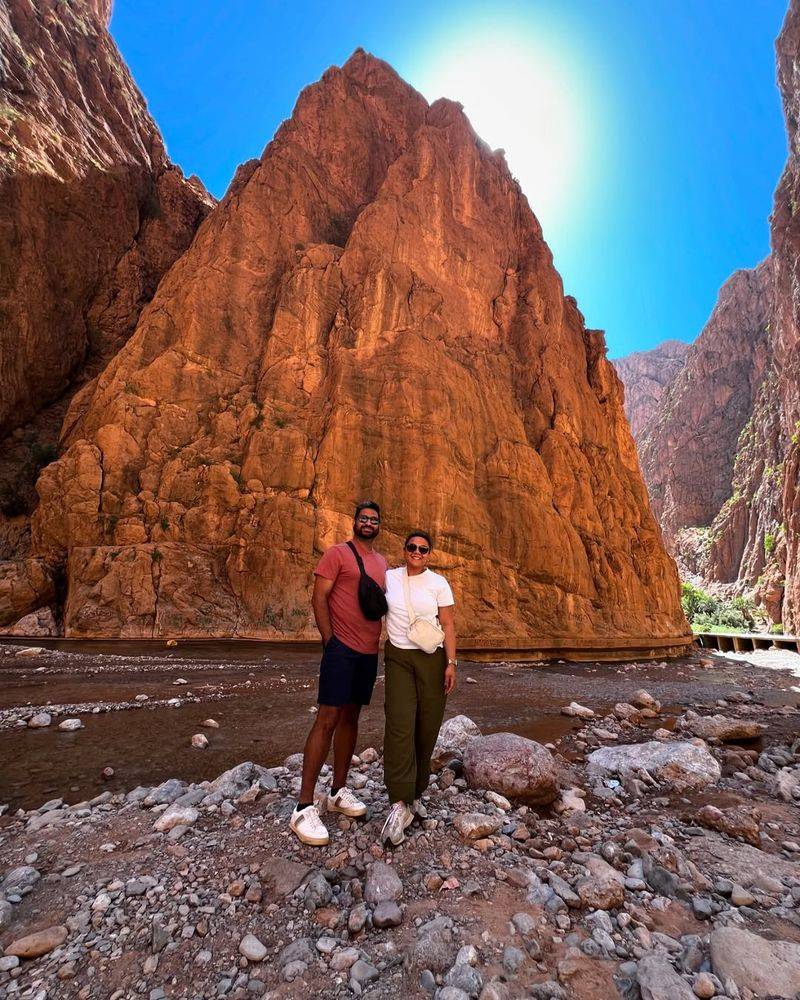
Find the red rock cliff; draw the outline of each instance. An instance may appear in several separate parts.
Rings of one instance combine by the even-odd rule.
[[[109,0],[11,0],[0,5],[0,561],[22,556],[22,563],[0,563],[0,605],[12,579],[18,595],[32,582],[24,560],[28,552],[27,514],[34,499],[35,469],[52,454],[67,401],[80,383],[100,370],[133,331],[141,309],[152,296],[163,274],[186,248],[213,202],[197,180],[187,181],[167,157],[160,135],[108,32]],[[0,623],[9,618],[0,609]]]
[[[659,645],[685,636],[676,571],[652,517],[622,405],[622,392],[599,332],[586,330],[574,300],[566,296],[537,222],[502,157],[477,139],[459,105],[441,100],[430,106],[385,64],[361,51],[307,89],[260,159],[241,166],[229,192],[161,284],[134,334],[65,420],[64,454],[41,475],[33,535],[36,553],[66,564],[68,590],[64,625],[69,635],[242,634],[312,636],[308,599],[312,568],[322,549],[349,533],[353,501],[370,494],[384,504],[383,549],[394,556],[407,529],[424,524],[437,536],[436,565],[449,576],[458,596],[462,634],[497,644],[629,638]]]
[[[167,158],[160,135],[107,30],[109,4],[79,0],[67,3],[50,0],[9,0],[0,11],[0,296],[0,436],[22,425],[63,394],[69,383],[95,359],[109,359],[133,331],[143,304],[151,298],[163,273],[187,247],[212,201],[197,181],[187,182]]]
[[[783,610],[783,622],[786,629],[800,630],[800,460],[800,2],[792,1],[777,43],[778,81],[783,100],[789,150],[787,162],[776,192],[771,223],[775,279],[774,283],[778,413],[786,443],[786,452],[782,470],[782,528],[785,539],[785,592]]]

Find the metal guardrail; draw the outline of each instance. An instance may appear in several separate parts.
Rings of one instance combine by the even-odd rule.
[[[784,634],[757,633],[695,632],[695,639],[702,648],[715,649],[725,652],[746,652],[761,649],[786,649],[800,653],[800,640],[797,636]]]

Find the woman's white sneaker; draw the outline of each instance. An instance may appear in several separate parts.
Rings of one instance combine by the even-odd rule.
[[[399,845],[405,838],[405,830],[411,823],[414,817],[412,812],[404,802],[397,802],[391,808],[381,832],[381,842],[388,840],[395,846]]]
[[[367,806],[354,795],[347,786],[342,786],[334,796],[328,796],[327,803],[327,810],[330,812],[336,812],[341,813],[349,817],[360,817],[365,815],[367,811]]]
[[[329,832],[319,816],[318,808],[314,805],[310,805],[301,810],[296,807],[290,819],[290,828],[302,843],[314,846],[326,846],[329,842]]]

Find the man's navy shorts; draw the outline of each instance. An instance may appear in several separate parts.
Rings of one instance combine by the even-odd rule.
[[[318,704],[338,707],[348,704],[368,705],[370,701],[377,675],[378,653],[363,653],[352,649],[339,640],[336,636],[332,636],[325,646],[320,666],[318,697]]]

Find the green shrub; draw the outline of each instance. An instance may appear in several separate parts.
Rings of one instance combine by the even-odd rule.
[[[752,631],[756,626],[753,603],[741,596],[728,600],[716,597],[689,583],[683,583],[681,602],[685,614],[694,632],[731,631]]]
[[[764,548],[765,554],[768,558],[774,550],[777,542],[776,535],[772,533],[766,533],[764,539]]]

